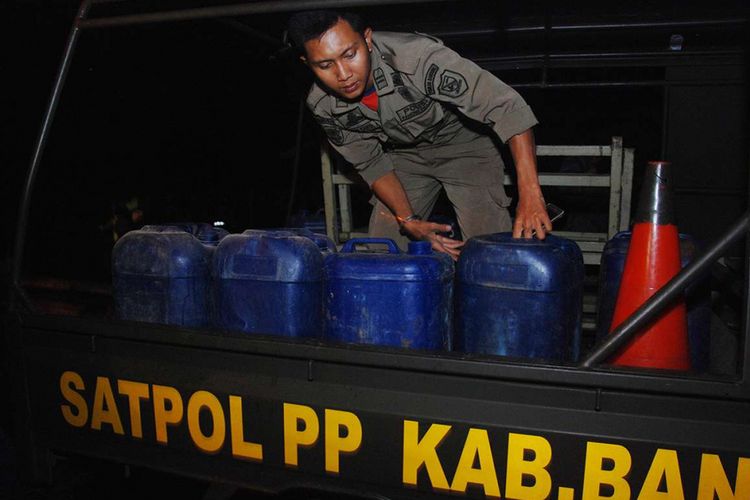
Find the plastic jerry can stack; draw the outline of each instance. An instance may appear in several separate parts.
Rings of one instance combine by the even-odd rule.
[[[428,350],[449,350],[451,346],[453,262],[446,254],[434,254],[428,242],[410,242],[408,254],[402,253],[391,239],[361,238],[347,241],[339,253],[325,256],[324,309],[324,339],[335,341]],[[357,245],[385,245],[388,253],[359,252]]]
[[[319,337],[321,332],[322,300],[322,277],[323,253],[313,239],[285,230],[247,230],[240,234],[230,235],[222,240],[216,250],[212,266],[212,275],[214,279],[215,325],[219,329],[294,337]]]
[[[580,344],[584,266],[581,251],[573,241],[549,234],[544,240],[532,239],[513,239],[511,233],[499,233],[470,239],[463,249],[457,265],[456,330],[456,351],[555,361],[577,360]]]
[[[215,244],[228,234],[225,230],[206,224],[148,225],[139,230],[129,232],[117,241],[112,253],[113,285],[116,315],[120,319],[195,327],[210,326],[210,264]]]
[[[607,242],[602,254],[600,267],[596,337],[599,341],[609,333],[618,292],[632,233],[628,230],[617,234]],[[706,278],[689,286],[685,294],[687,313],[688,344],[692,369],[699,372],[708,370],[710,354],[710,328],[711,316],[710,293],[710,279]],[[679,237],[681,268],[687,266],[698,253],[698,247],[694,239],[689,235],[680,233]]]

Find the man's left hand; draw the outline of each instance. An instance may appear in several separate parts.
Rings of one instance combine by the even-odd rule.
[[[513,227],[513,238],[531,238],[535,236],[539,239],[544,239],[547,233],[552,230],[552,224],[546,209],[546,203],[540,191],[538,194],[529,196],[520,196]]]
[[[518,238],[522,237],[527,239],[535,236],[539,239],[544,239],[547,232],[552,231],[552,224],[548,215],[538,179],[536,161],[536,149],[533,132],[529,129],[512,137],[508,142],[516,168],[519,199],[513,229],[513,237]]]

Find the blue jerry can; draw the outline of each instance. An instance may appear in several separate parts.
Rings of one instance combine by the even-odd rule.
[[[228,234],[225,230],[206,224],[148,225],[139,230],[129,232],[117,241],[112,253],[113,285],[116,315],[120,319],[195,327],[203,327],[210,325],[210,263],[215,243]]]
[[[313,239],[284,230],[246,230],[242,234],[230,235],[222,240],[216,250],[213,261],[215,326],[221,329],[293,337],[319,337],[321,332],[322,298],[322,276],[323,254]]]
[[[513,239],[511,233],[499,233],[470,239],[462,251],[457,267],[456,326],[456,349],[465,352],[557,361],[574,360],[578,358],[580,342],[584,267],[582,253],[574,241],[548,234],[545,240],[531,239]]]
[[[295,227],[293,228],[281,228],[280,231],[288,231],[298,235],[306,237],[312,240],[324,254],[336,252],[336,247],[334,242],[325,234],[314,232],[310,229],[305,227]]]
[[[450,350],[451,344],[453,262],[447,255],[433,253],[429,242],[410,242],[408,254],[402,253],[391,239],[362,238],[347,241],[339,253],[325,256],[324,309],[324,338],[336,341],[429,350]],[[388,253],[357,252],[357,245],[371,245],[387,245]]]
[[[631,237],[631,231],[624,231],[617,234],[607,242],[603,251],[600,264],[597,322],[596,336],[598,340],[606,336],[610,328],[623,271]],[[710,328],[711,316],[710,293],[710,278],[706,278],[689,286],[685,295],[687,311],[687,320],[691,365],[694,371],[700,372],[708,369],[710,358]],[[684,269],[698,253],[697,243],[691,235],[679,234],[680,243],[681,265]]]

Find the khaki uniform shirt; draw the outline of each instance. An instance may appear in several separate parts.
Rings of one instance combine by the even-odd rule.
[[[503,142],[537,124],[534,114],[518,93],[490,73],[446,47],[439,40],[425,35],[405,33],[375,32],[372,37],[372,71],[378,97],[378,111],[373,111],[360,102],[348,102],[328,93],[315,82],[306,101],[334,148],[357,169],[369,185],[394,168],[393,158],[388,153],[389,149],[416,146],[462,144],[472,140],[478,135],[462,124],[460,114],[490,127]]]

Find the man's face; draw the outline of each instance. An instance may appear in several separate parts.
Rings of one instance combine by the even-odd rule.
[[[340,19],[337,23],[324,33],[320,38],[307,41],[304,45],[306,56],[302,58],[322,84],[339,97],[351,101],[355,101],[361,98],[363,94],[372,84],[370,53],[372,47],[371,42],[371,29],[367,28],[363,36],[355,31],[348,22]]]

